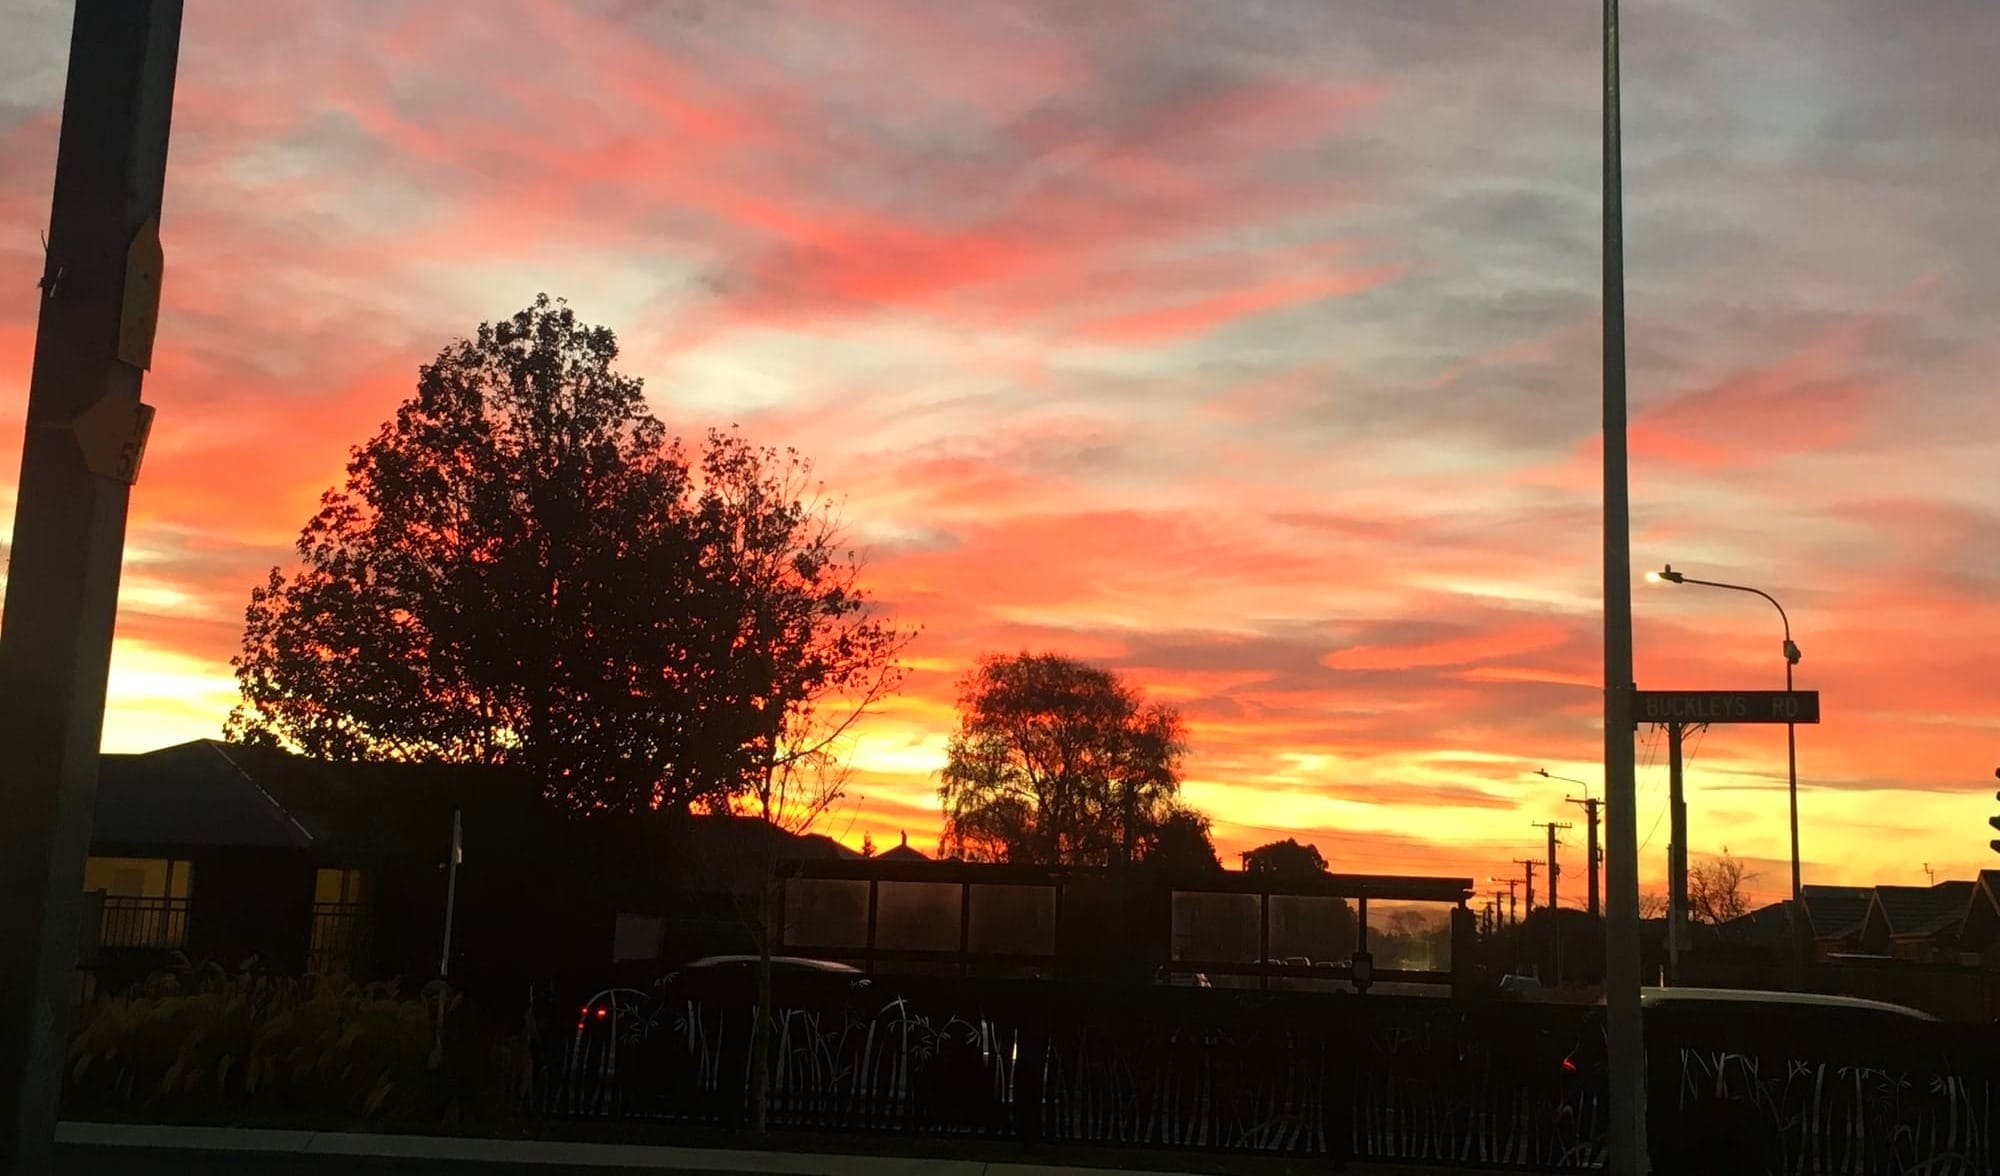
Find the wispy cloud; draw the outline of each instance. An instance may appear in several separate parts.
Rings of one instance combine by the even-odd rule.
[[[849,834],[935,836],[934,778],[957,675],[982,651],[1052,647],[1113,664],[1190,717],[1190,795],[1213,810],[1228,852],[1295,829],[1346,868],[1438,869],[1482,878],[1538,846],[1527,821],[1562,811],[1537,766],[1594,776],[1598,749],[1597,48],[1592,20],[1541,6],[1310,0],[987,4],[405,3],[361,7],[189,6],[164,221],[168,263],[159,357],[147,388],[161,412],[134,505],[107,745],[213,734],[228,703],[227,661],[246,594],[441,343],[550,289],[617,330],[662,415],[686,431],[727,422],[813,454],[871,560],[874,590],[924,631],[910,688],[863,735]],[[1636,565],[1667,562],[1766,587],[1786,601],[1828,721],[1799,735],[1808,877],[1883,878],[1911,859],[1969,871],[1983,837],[1960,791],[1988,778],[2000,698],[2000,568],[1989,413],[2000,278],[1989,206],[2000,99],[1986,83],[2000,12],[1974,0],[1928,3],[1919,16],[1866,0],[1701,1],[1630,12],[1625,61]],[[0,63],[0,290],[34,289],[58,125],[68,6],[15,0]],[[1773,614],[1756,599],[1683,588],[1638,596],[1642,685],[1769,685],[1779,672]],[[1782,754],[1765,731],[1716,731],[1691,768],[1693,847],[1783,858]],[[13,462],[35,325],[32,297],[0,306],[0,461]],[[1878,829],[1859,814],[1892,788],[1906,820]],[[1657,765],[1641,785],[1642,827],[1657,804]]]

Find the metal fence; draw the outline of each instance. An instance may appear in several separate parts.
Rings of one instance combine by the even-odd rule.
[[[1092,988],[1048,983],[881,977],[861,986],[838,977],[780,977],[770,1044],[768,1122],[773,1129],[984,1136],[1033,1143],[1150,1147],[1382,1162],[1449,1162],[1521,1170],[1588,1170],[1604,1165],[1604,1057],[1601,1015],[1588,1007],[1209,990]],[[1871,1036],[1835,1019],[1729,1013],[1648,1017],[1650,1116],[1660,1171],[1968,1174],[1993,1172],[2000,1053],[1993,1030],[1910,1022]],[[749,1109],[752,1010],[740,976],[727,986],[601,992],[545,1032],[533,1102],[543,1115],[743,1126]]]
[[[355,902],[337,902],[315,901],[312,908],[307,971],[322,975],[347,974],[358,967],[368,946],[370,926],[366,904]]]
[[[183,898],[139,898],[106,895],[102,900],[99,924],[98,945],[104,948],[172,948],[185,947],[190,900]]]

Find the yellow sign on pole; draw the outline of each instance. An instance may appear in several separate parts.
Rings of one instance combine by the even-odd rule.
[[[157,218],[149,218],[139,229],[128,249],[117,345],[117,359],[142,370],[149,370],[156,332],[163,273],[163,256]]]
[[[137,398],[111,393],[101,398],[76,418],[71,425],[87,468],[94,474],[130,485],[136,482],[155,411],[152,406],[141,403]]]

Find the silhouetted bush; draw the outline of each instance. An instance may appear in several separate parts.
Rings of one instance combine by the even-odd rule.
[[[65,1114],[75,1117],[133,1114],[164,1120],[234,1120],[307,1116],[439,1122],[496,1118],[515,1111],[526,1085],[528,1056],[519,1036],[478,1029],[443,982],[433,982],[415,996],[401,996],[392,982],[362,986],[340,977],[288,978],[226,971],[212,964],[180,971],[156,973],[120,995],[95,999],[73,1013],[63,1093]]]

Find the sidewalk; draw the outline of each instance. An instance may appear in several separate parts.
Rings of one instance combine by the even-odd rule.
[[[1196,1160],[1187,1170],[1120,1167],[1114,1150],[1088,1165],[923,1157],[432,1136],[64,1122],[58,1126],[58,1171],[123,1176],[193,1176],[197,1173],[298,1176],[351,1172],[534,1176],[570,1171],[597,1174],[673,1172],[701,1176],[756,1172],[796,1176],[1084,1176],[1125,1171],[1141,1176],[1197,1176],[1216,1167]],[[1448,1176],[1448,1169],[1358,1166],[1346,1170],[1354,1176],[1393,1172],[1403,1176]],[[1284,1163],[1274,1160],[1270,1171],[1283,1171]]]

